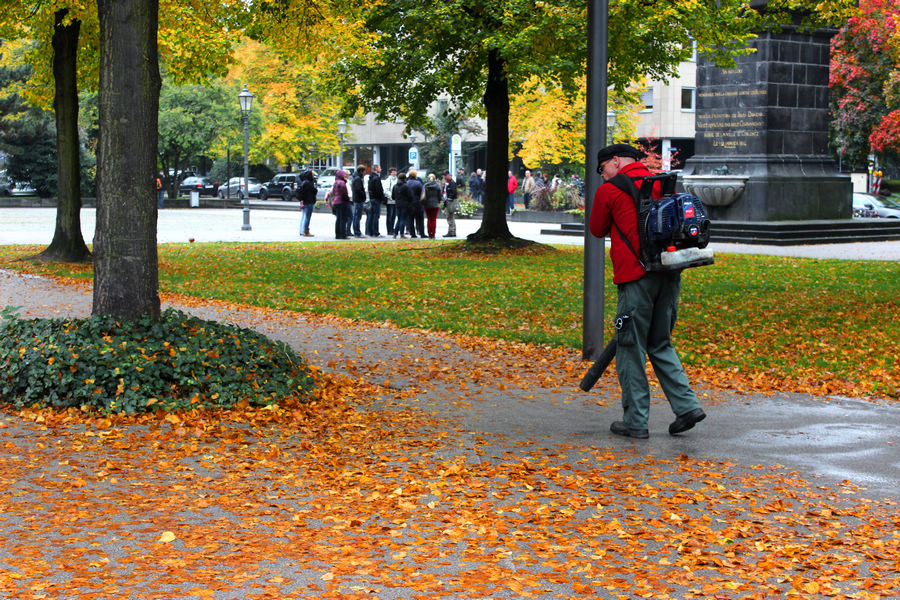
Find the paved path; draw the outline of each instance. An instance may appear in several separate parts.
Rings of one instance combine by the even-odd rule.
[[[621,417],[617,389],[609,374],[590,395],[576,390],[584,366],[575,353],[546,351],[563,377],[543,379],[541,362],[514,345],[280,311],[178,301],[175,306],[202,317],[235,322],[287,342],[323,370],[385,385],[394,397],[375,394],[360,400],[359,409],[377,414],[402,407],[412,419],[437,419],[425,438],[356,441],[362,456],[352,446],[354,431],[326,432],[320,443],[341,441],[343,454],[310,460],[302,431],[280,441],[280,459],[260,468],[247,463],[241,448],[277,451],[265,432],[239,428],[238,442],[177,442],[184,460],[162,467],[127,438],[144,439],[138,429],[116,433],[126,439],[105,441],[101,432],[68,433],[0,414],[0,462],[26,479],[0,476],[0,597],[109,598],[474,598],[736,598],[764,592],[779,598],[791,591],[813,599],[826,581],[848,595],[883,584],[896,597],[897,520],[879,501],[900,502],[899,403],[888,401],[698,390],[710,417],[684,436],[669,436],[665,429],[673,417],[661,397],[651,407],[651,439],[641,442],[610,435],[608,423]],[[0,306],[21,306],[22,317],[84,316],[90,313],[91,290],[0,270]],[[160,224],[160,240],[239,238],[240,211],[163,211]],[[254,236],[272,235],[277,222],[284,239],[291,239],[292,214],[256,212]],[[324,470],[333,484],[311,489],[284,469],[291,460],[302,461],[310,478]],[[347,494],[344,478],[381,478],[388,472],[381,494]],[[190,493],[203,479],[214,482],[217,492]],[[162,530],[176,532],[172,548],[158,542]],[[228,216],[235,217],[234,230],[223,236]],[[140,497],[152,494],[154,505],[140,504]]]
[[[835,483],[847,480],[869,489],[870,494],[900,499],[900,432],[895,425],[900,421],[900,402],[838,398],[821,399],[799,394],[747,395],[707,391],[715,406],[708,410],[709,416],[691,436],[671,437],[664,433],[672,416],[666,404],[656,401],[651,410],[652,439],[639,447],[649,452],[673,457],[685,452],[714,457],[728,457],[745,464],[780,464]],[[178,307],[204,318],[227,321],[260,330],[271,337],[285,341],[322,368],[373,377],[390,372],[391,365],[422,361],[444,362],[450,345],[466,364],[497,363],[498,357],[489,347],[478,351],[459,347],[446,336],[357,323],[344,329],[316,318],[288,312],[225,309],[213,307]],[[583,366],[575,351],[567,358],[573,362],[573,377],[566,387],[503,393],[482,386],[476,410],[452,411],[456,403],[428,402],[435,410],[448,410],[471,430],[514,437],[526,436],[549,445],[613,439],[608,432],[609,422],[620,419],[617,391],[608,372],[598,393],[604,395],[602,408],[595,404],[593,396],[576,390]],[[71,289],[45,279],[0,271],[0,306],[23,306],[22,317],[88,316],[91,309],[90,289]],[[515,356],[499,357],[504,371],[514,374],[523,368]],[[444,398],[460,391],[452,386],[438,394]],[[394,381],[399,386],[413,386],[417,381]],[[352,371],[340,367],[353,364]]]
[[[254,208],[250,213],[251,231],[242,231],[242,211],[238,209],[173,209],[160,211],[158,225],[158,242],[163,243],[175,243],[228,241],[243,242],[291,241],[323,241],[334,240],[334,218],[326,213],[314,213],[311,223],[311,231],[315,237],[303,238],[299,236],[300,211],[267,210]],[[900,260],[900,241],[818,245],[776,246],[713,243],[709,246],[716,252],[866,260]],[[0,212],[0,244],[49,244],[53,235],[56,210],[48,208],[2,208]],[[544,235],[541,230],[558,228],[557,225],[511,221],[508,225],[515,236],[548,244],[583,245],[583,237]],[[82,228],[84,239],[90,243],[94,236],[95,209],[85,208],[82,212]],[[473,233],[480,225],[480,221],[473,219],[458,219],[458,237]],[[445,220],[438,219],[438,236],[446,232]],[[387,231],[382,217],[381,232]]]

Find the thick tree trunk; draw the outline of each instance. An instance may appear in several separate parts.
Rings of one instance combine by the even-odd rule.
[[[160,313],[156,235],[157,215],[155,180],[158,140],[158,111],[161,82],[158,64],[157,36],[158,0],[97,0],[100,29],[99,141],[98,154],[97,222],[94,244],[94,282],[93,313],[113,316],[126,320],[135,320],[146,313],[157,319]]]
[[[67,25],[63,24],[68,8],[55,12],[54,33],[52,38],[53,58],[53,72],[55,84],[54,106],[57,132],[58,176],[58,201],[55,232],[50,245],[36,257],[41,260],[69,262],[85,262],[90,260],[91,255],[83,239],[80,220],[81,201],[80,178],[80,150],[78,127],[77,56],[81,21],[73,20]]]
[[[471,241],[507,240],[512,238],[506,219],[505,208],[507,195],[509,132],[509,88],[506,70],[506,62],[497,50],[491,50],[488,59],[488,79],[484,97],[484,103],[487,114],[487,132],[486,185],[482,223],[478,231],[467,237]]]

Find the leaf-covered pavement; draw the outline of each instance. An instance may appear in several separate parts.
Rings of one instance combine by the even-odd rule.
[[[574,390],[584,365],[562,350],[405,330],[338,319],[209,303],[168,297],[200,314],[227,314],[282,333],[289,325],[324,383],[315,405],[130,418],[36,411],[0,414],[0,596],[13,598],[538,598],[890,598],[900,596],[900,520],[894,499],[872,500],[848,483],[816,480],[785,467],[706,457],[703,425],[665,449],[599,434],[608,423],[570,422],[572,435],[549,436],[540,427],[476,427],[479,423],[505,419],[510,407],[552,406],[562,418],[616,413],[617,395],[611,380],[589,397]],[[30,312],[83,311],[84,298],[41,281]],[[704,399],[712,416],[736,402],[728,394],[708,390]],[[666,426],[657,420],[655,435]]]
[[[277,309],[298,310],[429,329],[578,349],[582,346],[583,249],[537,245],[530,249],[473,255],[457,243],[410,241],[397,242],[240,244],[168,244],[159,246],[161,291]],[[900,323],[896,290],[900,275],[900,263],[723,254],[717,255],[714,269],[690,269],[684,273],[678,324],[674,334],[682,359],[691,371],[692,380],[762,392],[775,390],[820,395],[837,395],[900,398]],[[59,275],[91,280],[92,266],[20,260],[40,251],[40,247],[0,246],[0,266],[37,275]],[[605,306],[615,307],[615,288],[606,269]]]

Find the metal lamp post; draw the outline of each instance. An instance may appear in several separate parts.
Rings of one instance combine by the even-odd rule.
[[[251,230],[249,219],[250,210],[249,195],[249,164],[248,160],[249,144],[249,133],[248,129],[249,117],[254,96],[248,90],[245,84],[242,90],[238,96],[243,123],[244,143],[244,174],[243,223],[241,229],[247,231]]]
[[[596,158],[606,139],[606,121],[604,117],[608,112],[607,89],[608,47],[608,0],[588,0],[588,15],[586,137],[586,174],[585,181],[586,223],[589,223],[595,190],[604,182],[596,169]],[[594,236],[586,225],[584,248],[583,337],[582,351],[584,359],[597,360],[604,347],[604,277],[605,241]]]
[[[338,168],[343,168],[344,141],[344,137],[347,131],[348,126],[345,120],[341,119],[337,124],[340,143],[340,156]]]

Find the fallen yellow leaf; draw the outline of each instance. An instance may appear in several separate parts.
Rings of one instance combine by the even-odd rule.
[[[170,531],[167,531],[162,534],[158,540],[159,543],[168,543],[173,541],[177,538],[174,533]]]

